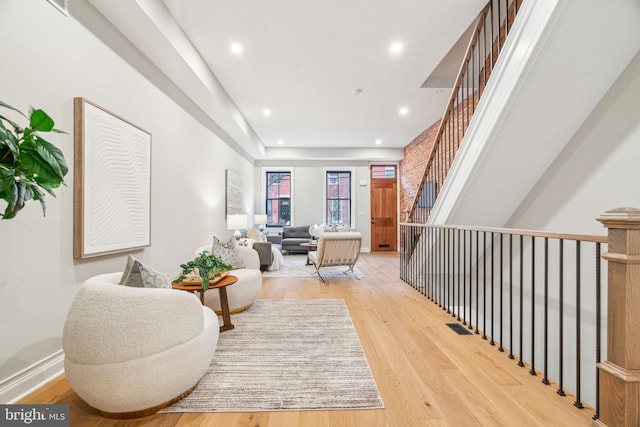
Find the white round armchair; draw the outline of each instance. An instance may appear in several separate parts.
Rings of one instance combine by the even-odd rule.
[[[218,318],[209,308],[202,305],[197,297],[187,292],[168,289],[130,287],[117,284],[122,273],[112,273],[91,277],[80,289],[68,313],[63,334],[63,349],[65,353],[65,373],[70,385],[79,396],[103,415],[118,418],[129,418],[147,415],[155,412],[187,395],[195,386],[210,364],[218,342],[219,326]]]
[[[234,284],[226,287],[230,313],[236,313],[249,309],[254,302],[262,286],[262,276],[260,268],[260,262],[258,253],[254,249],[244,246],[238,246],[239,253],[246,268],[232,269],[231,274],[237,277],[238,281]],[[218,291],[209,291],[205,293],[205,304],[214,310],[217,314],[221,314],[221,308]],[[210,253],[212,248],[211,245],[198,247],[195,252],[196,256],[205,251]]]

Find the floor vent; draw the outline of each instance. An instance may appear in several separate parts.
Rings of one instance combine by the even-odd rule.
[[[462,325],[458,323],[449,323],[446,325],[459,335],[472,335],[472,333],[466,328]]]

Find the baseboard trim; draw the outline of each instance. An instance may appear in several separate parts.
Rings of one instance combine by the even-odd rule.
[[[1,382],[0,383],[0,402],[10,404],[14,403],[64,372],[64,354],[62,350],[59,351]]]

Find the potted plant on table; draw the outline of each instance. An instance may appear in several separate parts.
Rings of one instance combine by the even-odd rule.
[[[232,266],[224,263],[221,257],[213,255],[205,251],[203,251],[193,260],[180,265],[182,272],[174,281],[176,283],[180,283],[185,280],[201,280],[202,283],[202,290],[205,291],[209,288],[209,282],[218,280],[225,276],[232,268]],[[202,280],[205,276],[209,280]]]
[[[40,202],[44,215],[46,211],[44,198],[45,192],[55,197],[53,190],[64,183],[64,178],[68,170],[62,151],[41,137],[38,132],[47,132],[66,133],[54,128],[55,122],[41,109],[31,109],[29,117],[10,105],[0,101],[0,106],[15,111],[30,121],[24,128],[0,113],[0,198],[7,202],[5,210],[0,216],[4,219],[13,219],[29,200],[36,200]]]

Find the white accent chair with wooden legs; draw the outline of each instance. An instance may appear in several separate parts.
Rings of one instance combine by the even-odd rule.
[[[361,247],[362,237],[361,233],[357,232],[326,232],[320,234],[317,250],[308,253],[309,261],[316,267],[316,272],[324,283],[324,279],[320,273],[321,267],[338,266],[347,266],[348,268],[345,273],[349,272],[353,273],[353,268],[359,257]]]
[[[86,281],[79,291],[69,310],[63,332],[64,361],[66,377],[74,392],[103,416],[118,418],[133,418],[151,414],[187,395],[204,375],[213,357],[219,337],[219,320],[211,309],[202,305],[198,298],[187,292],[171,289],[131,287],[118,284],[122,272],[97,275]]]

